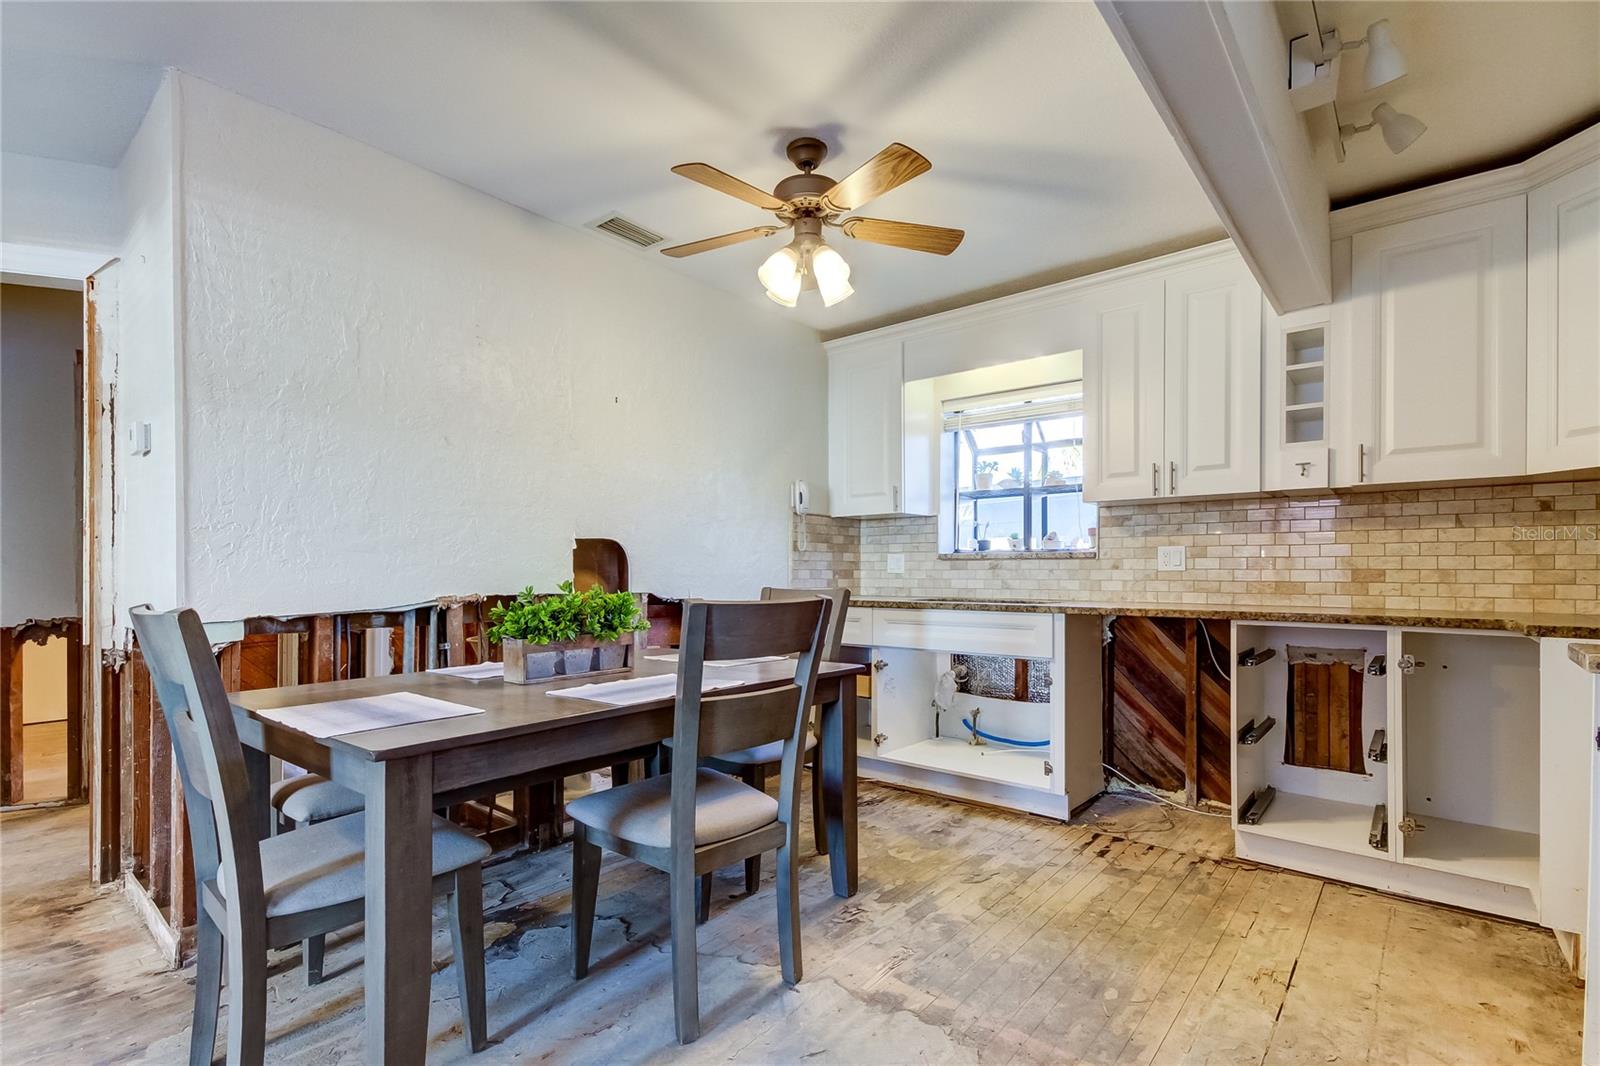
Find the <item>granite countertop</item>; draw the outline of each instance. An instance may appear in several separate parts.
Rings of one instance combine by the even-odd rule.
[[[1305,622],[1331,624],[1499,630],[1531,636],[1600,640],[1600,614],[1507,613],[1270,606],[1239,603],[1223,605],[1131,602],[1109,603],[937,598],[864,598],[850,600],[853,607],[969,610],[1020,613],[1050,613]],[[1600,645],[1591,645],[1597,666],[1588,668],[1600,670]]]
[[[1570,659],[1584,669],[1592,673],[1600,674],[1600,644],[1586,643],[1573,643],[1568,646],[1568,652]]]

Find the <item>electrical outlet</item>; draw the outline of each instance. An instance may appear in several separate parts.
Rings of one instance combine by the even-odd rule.
[[[1186,548],[1182,546],[1158,546],[1157,571],[1184,571],[1186,567]]]
[[[886,558],[886,569],[889,574],[903,574],[905,571],[905,557],[904,553],[889,553]]]

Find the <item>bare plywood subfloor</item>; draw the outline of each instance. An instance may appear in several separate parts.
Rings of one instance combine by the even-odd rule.
[[[713,918],[699,933],[704,1037],[687,1049],[673,1044],[663,877],[635,864],[608,861],[602,879],[592,976],[574,984],[567,945],[567,851],[503,861],[487,870],[491,1049],[472,1057],[462,1048],[445,925],[436,921],[430,1062],[864,1062],[1569,1063],[1578,1060],[1581,995],[1547,932],[1218,858],[1218,821],[1136,800],[1108,797],[1073,826],[864,785],[861,893],[846,902],[830,895],[825,861],[808,853],[802,877],[804,976],[797,990],[778,979],[772,882],[745,900],[733,871],[718,879]],[[86,813],[81,809],[10,814],[0,821],[0,983],[6,1059],[22,1062],[180,1061],[186,1049],[192,970],[167,972],[124,901],[85,883]],[[362,1048],[359,928],[330,943],[325,984],[305,989],[293,950],[279,953],[269,990],[269,1059],[294,1063],[357,1060]]]

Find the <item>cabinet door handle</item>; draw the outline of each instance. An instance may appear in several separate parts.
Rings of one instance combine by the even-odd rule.
[[[1362,443],[1358,445],[1358,482],[1364,482],[1366,478],[1366,445]]]
[[[893,510],[897,512],[900,510],[900,487],[897,485],[892,487],[892,494]]]
[[[1152,496],[1160,496],[1159,467],[1159,463],[1152,462]]]
[[[1169,466],[1169,495],[1175,495],[1177,478],[1175,461],[1170,461]]]

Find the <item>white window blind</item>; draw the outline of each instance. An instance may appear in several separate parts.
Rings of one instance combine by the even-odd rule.
[[[1005,424],[1027,419],[1053,418],[1077,415],[1083,413],[1083,392],[1081,380],[972,397],[947,400],[942,405],[944,427],[946,431],[983,426]]]

